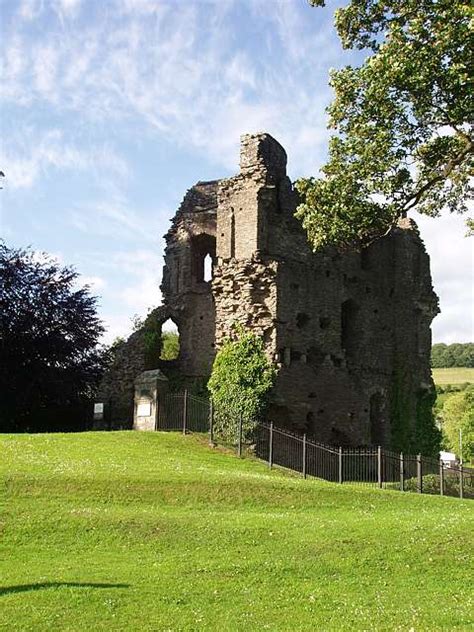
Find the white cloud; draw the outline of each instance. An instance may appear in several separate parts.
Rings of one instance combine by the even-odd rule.
[[[139,212],[133,208],[129,199],[117,191],[112,190],[107,197],[90,202],[72,205],[67,214],[71,227],[87,235],[91,235],[91,226],[95,237],[103,237],[110,241],[111,239],[134,243],[139,242],[149,245],[155,245],[158,251],[162,231],[156,211],[143,210]],[[115,262],[125,266],[124,260]],[[130,257],[137,257],[136,253],[132,252]]]
[[[108,175],[120,178],[127,178],[129,171],[128,166],[125,160],[108,145],[90,145],[86,148],[82,147],[75,141],[65,139],[62,131],[58,129],[40,130],[29,127],[25,127],[8,136],[0,150],[0,164],[4,165],[5,177],[4,187],[10,189],[32,188],[38,180],[52,169],[64,170],[87,171],[106,170]]]
[[[54,11],[61,20],[68,18],[74,18],[77,14],[81,5],[81,0],[22,0],[20,4],[19,3],[18,15],[22,20],[29,21],[36,20],[46,11],[50,9]]]
[[[20,17],[25,20],[30,21],[38,17],[43,10],[44,6],[44,0],[23,0],[20,4],[18,13]]]
[[[54,4],[55,8],[62,16],[67,17],[72,17],[76,15],[78,11],[81,4],[81,0],[57,0]]]
[[[110,270],[114,271],[115,284],[109,283],[103,294],[104,301],[119,307],[115,311],[111,311],[109,306],[103,313],[103,317],[107,325],[107,332],[104,337],[104,341],[110,342],[117,336],[127,337],[132,331],[131,319],[135,314],[141,318],[145,317],[149,310],[161,304],[161,293],[159,287],[163,260],[158,249],[138,249],[113,253],[106,257],[101,253],[97,253],[90,258],[95,268],[103,270],[104,277]]]
[[[154,15],[161,11],[165,10],[165,8],[161,2],[157,2],[157,0],[119,0],[117,7],[120,12],[127,14],[139,15],[141,14],[147,16]]]
[[[78,283],[81,288],[86,285],[89,286],[93,293],[94,293],[105,288],[107,284],[106,280],[101,277],[97,276],[80,276],[78,279]]]
[[[266,3],[244,4],[258,13],[267,38],[279,34],[274,40],[270,58],[248,52],[237,38],[232,10],[241,3],[227,2],[181,3],[177,12],[175,3],[139,0],[109,0],[105,11],[100,3],[87,5],[92,18],[86,25],[74,23],[74,28],[53,28],[32,41],[22,36],[21,23],[6,39],[3,56],[3,98],[9,101],[47,102],[64,112],[69,110],[94,121],[141,122],[145,134],[148,126],[184,146],[193,146],[227,168],[236,164],[238,138],[241,133],[268,130],[287,142],[296,172],[314,170],[319,146],[309,155],[305,138],[324,138],[325,118],[324,109],[329,97],[329,89],[320,90],[328,78],[319,77],[321,67],[338,46],[330,28],[316,35],[300,15],[293,2],[276,2],[269,13]],[[32,3],[24,12],[38,12],[41,5]],[[62,0],[62,11],[77,6]],[[330,12],[320,14],[330,21]]]
[[[106,330],[102,338],[102,343],[108,345],[110,344],[118,337],[126,339],[132,332],[131,316],[123,313],[119,314],[115,312],[104,311],[102,315]]]
[[[119,296],[126,306],[132,308],[133,312],[141,315],[145,315],[149,309],[153,308],[160,304],[161,300],[161,294],[159,290],[157,269],[152,269],[144,268],[136,282],[120,291]]]
[[[143,249],[137,249],[135,250],[118,252],[114,254],[112,263],[114,265],[118,265],[129,272],[136,273],[140,272],[144,267],[148,267],[156,264],[157,257],[161,258],[161,255],[156,253],[155,250]]]
[[[53,45],[40,45],[34,52],[34,85],[40,96],[46,99],[55,100],[57,97],[55,88],[58,69],[59,53]]]
[[[439,218],[431,218],[417,215],[415,219],[420,229],[421,236],[425,243],[431,262],[431,269],[434,288],[439,297],[441,313],[434,319],[432,327],[434,342],[444,342],[448,343],[474,340],[474,243],[473,238],[466,238],[465,217],[444,212]]]

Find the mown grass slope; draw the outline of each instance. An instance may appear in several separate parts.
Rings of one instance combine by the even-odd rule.
[[[176,434],[123,432],[67,435],[0,436],[1,464],[1,539],[0,628],[6,630],[108,630],[468,630],[472,624],[474,608],[472,587],[474,502],[344,486],[299,478],[280,471],[268,471],[264,464],[208,448],[203,438]]]
[[[466,383],[474,383],[474,368],[458,368],[455,367],[451,368],[444,368],[432,369],[434,383],[440,386],[451,385],[460,385]]]

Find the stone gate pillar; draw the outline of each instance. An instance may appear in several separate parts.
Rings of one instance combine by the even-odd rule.
[[[164,396],[168,390],[168,378],[158,369],[143,371],[135,380],[134,412],[133,425],[133,429],[138,430],[156,430],[158,426],[158,422],[159,408]]]

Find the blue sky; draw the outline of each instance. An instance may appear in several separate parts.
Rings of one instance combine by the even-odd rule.
[[[0,233],[11,246],[30,246],[54,254],[65,264],[73,264],[100,298],[99,311],[108,329],[107,340],[129,333],[131,317],[159,304],[164,235],[185,191],[197,181],[229,176],[238,170],[239,134],[267,130],[283,144],[288,152],[290,177],[315,174],[326,157],[327,139],[325,108],[332,96],[327,84],[329,68],[357,62],[355,55],[342,49],[332,26],[334,1],[325,9],[313,9],[303,0],[0,0],[0,80],[1,120],[0,168],[7,174],[0,197]],[[473,242],[464,238],[464,223],[460,217],[417,218],[431,258],[435,288],[440,297],[442,312],[433,323],[434,341],[473,341]]]

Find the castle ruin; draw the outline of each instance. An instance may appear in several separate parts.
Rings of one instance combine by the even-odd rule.
[[[165,262],[161,287],[164,303],[147,317],[159,333],[164,322],[171,317],[180,332],[180,356],[173,362],[158,361],[161,370],[173,369],[190,381],[209,376],[216,351],[237,321],[263,338],[267,355],[279,370],[267,416],[276,424],[313,435],[322,442],[339,445],[401,446],[400,436],[414,434],[420,411],[430,405],[433,389],[430,367],[431,339],[430,324],[439,309],[431,281],[429,259],[413,220],[401,219],[395,229],[360,252],[312,251],[300,223],[294,217],[298,197],[286,173],[287,156],[281,145],[268,134],[254,134],[241,138],[240,174],[227,179],[198,183],[187,192],[166,236]],[[109,374],[105,378],[101,392],[112,407],[112,423],[132,421],[133,379],[149,366],[144,333],[138,331],[123,345]],[[205,277],[205,258],[212,260],[212,280]]]

